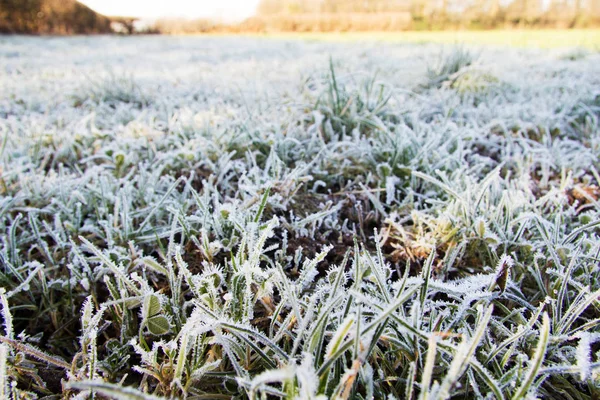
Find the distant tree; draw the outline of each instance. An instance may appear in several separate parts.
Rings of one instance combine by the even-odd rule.
[[[0,0],[0,33],[47,34],[111,33],[110,22],[108,18],[97,13],[86,6],[74,0]]]
[[[278,0],[262,0],[259,5],[256,12],[260,15],[269,15],[281,13],[283,9],[282,6],[282,2]]]

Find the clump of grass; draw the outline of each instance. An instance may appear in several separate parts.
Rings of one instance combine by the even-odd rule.
[[[580,60],[585,58],[591,54],[590,50],[586,49],[587,48],[577,47],[579,48],[568,49],[570,50],[564,52],[560,55],[560,59],[565,60],[571,61],[575,61]]]
[[[133,76],[120,75],[112,71],[103,76],[97,77],[88,77],[84,85],[71,95],[74,107],[79,107],[89,102],[95,105],[107,105],[114,108],[121,104],[128,104],[140,109],[149,105],[152,97],[140,85]]]
[[[436,63],[428,66],[426,74],[427,82],[422,86],[425,88],[439,88],[445,83],[454,84],[458,77],[457,74],[467,67],[471,66],[477,59],[474,53],[470,50],[464,47],[455,47],[448,53],[440,55]]]
[[[383,125],[381,120],[386,118],[388,114],[387,109],[391,94],[384,84],[377,82],[375,77],[368,80],[362,85],[361,89],[353,90],[346,87],[336,74],[333,59],[329,61],[329,76],[327,77],[326,88],[315,104],[313,113],[317,113],[315,118],[321,121],[321,128],[324,139],[328,141],[340,139],[347,135],[352,135],[356,129],[361,133],[382,129]]]
[[[500,82],[498,78],[491,74],[482,71],[472,70],[464,70],[452,79],[449,86],[461,94],[480,94],[485,93],[491,88],[495,86],[499,86]]]

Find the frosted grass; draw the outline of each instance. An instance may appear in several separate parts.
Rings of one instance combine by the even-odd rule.
[[[591,399],[598,393],[599,255],[599,176],[600,56],[594,52],[365,43],[330,43],[233,38],[121,37],[38,38],[0,38],[0,275],[3,334],[0,338],[0,393],[9,398],[39,398],[57,393],[67,398],[155,399],[160,398],[562,398]]]

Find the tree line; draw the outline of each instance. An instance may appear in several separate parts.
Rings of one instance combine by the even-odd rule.
[[[396,0],[262,0],[259,5],[256,19],[267,27],[272,26],[292,30],[401,30],[406,29],[427,30],[452,28],[483,29],[517,27],[538,27],[567,28],[600,26],[600,0]]]
[[[240,23],[227,25],[208,20],[158,20],[155,27],[158,32],[176,34],[207,32],[319,32],[346,31],[391,31],[416,30],[473,29],[540,28],[583,28],[600,26],[600,0],[262,0],[258,6],[256,15]]]

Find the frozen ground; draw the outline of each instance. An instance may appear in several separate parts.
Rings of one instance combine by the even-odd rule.
[[[4,326],[0,349],[0,396],[41,397],[55,393],[83,398],[92,391],[124,399],[137,395],[204,398],[314,398],[318,396],[348,398],[594,398],[600,394],[600,302],[599,238],[600,54],[580,49],[545,50],[375,43],[333,43],[242,38],[114,37],[49,38],[0,37],[0,285]]]

